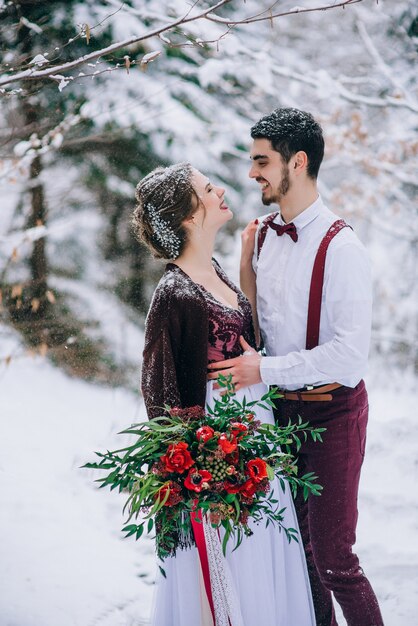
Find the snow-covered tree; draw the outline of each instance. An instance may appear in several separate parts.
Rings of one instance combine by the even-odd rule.
[[[87,332],[96,339],[106,333],[94,303],[106,288],[144,311],[161,265],[150,260],[132,238],[129,227],[135,183],[156,164],[187,160],[224,185],[237,217],[220,239],[219,250],[229,271],[237,276],[237,227],[262,211],[257,191],[247,178],[250,124],[276,106],[294,106],[312,111],[324,127],[327,148],[320,178],[321,193],[329,207],[350,221],[370,249],[375,268],[374,350],[394,357],[408,367],[414,364],[416,337],[416,206],[418,143],[416,134],[418,106],[416,72],[417,16],[413,1],[364,0],[344,3],[307,0],[295,8],[293,2],[260,0],[191,3],[183,0],[80,1],[49,3],[48,13],[28,2],[3,2],[3,61],[0,87],[3,91],[3,179],[10,189],[6,196],[3,252],[7,270],[2,277],[16,303],[22,295],[18,286],[33,281],[24,259],[31,252],[29,244],[15,247],[24,226],[33,226],[26,238],[47,237],[48,281],[46,292],[61,294],[70,310],[100,324]],[[42,158],[42,187],[49,216],[47,227],[28,220],[31,210],[26,189],[34,189],[33,163]],[[36,128],[22,122],[22,102],[32,101],[38,102]],[[15,38],[30,39],[30,52],[24,56]],[[58,341],[69,347],[65,332]]]

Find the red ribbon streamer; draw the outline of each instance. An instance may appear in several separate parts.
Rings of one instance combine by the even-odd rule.
[[[203,576],[206,592],[212,615],[214,624],[216,623],[210,579],[210,573],[206,543],[204,534],[202,514],[201,509],[191,512],[190,515],[193,531],[201,565]],[[197,517],[200,521],[195,521]]]

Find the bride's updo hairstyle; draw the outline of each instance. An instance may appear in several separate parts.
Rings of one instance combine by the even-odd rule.
[[[187,231],[182,222],[193,215],[199,206],[199,200],[191,182],[193,167],[188,163],[179,163],[166,168],[160,167],[155,169],[139,182],[136,189],[136,195],[137,205],[134,210],[132,221],[134,232],[138,240],[146,244],[151,251],[154,257],[168,260],[177,258],[182,252],[187,242]]]

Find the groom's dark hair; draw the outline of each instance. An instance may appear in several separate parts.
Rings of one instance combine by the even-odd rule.
[[[278,108],[262,118],[251,128],[251,138],[256,139],[269,139],[274,150],[280,153],[284,161],[288,163],[291,157],[299,151],[303,151],[307,154],[308,160],[307,173],[310,178],[316,179],[324,154],[324,141],[321,126],[310,113],[293,108]]]

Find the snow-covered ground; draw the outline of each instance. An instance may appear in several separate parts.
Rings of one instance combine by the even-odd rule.
[[[81,464],[94,459],[93,451],[123,445],[123,438],[115,434],[125,426],[141,419],[138,398],[128,392],[94,386],[68,377],[41,357],[19,357],[20,349],[16,337],[1,326],[1,355],[17,354],[16,359],[0,369],[0,615],[0,626],[135,626],[146,623],[152,601],[154,570],[153,542],[146,539],[140,543],[123,539],[121,508],[124,498],[119,494],[97,489],[93,482],[98,476],[92,470],[80,469]]]
[[[25,356],[16,335],[4,326],[0,328],[0,356],[17,355],[7,366],[2,362],[0,368],[0,626],[139,626],[147,623],[153,597],[155,569],[152,540],[146,538],[137,543],[121,535],[123,495],[95,488],[95,472],[79,468],[85,461],[93,459],[93,451],[120,446],[124,438],[115,434],[125,426],[142,418],[140,403],[136,396],[125,391],[100,387],[69,378],[43,358]],[[382,606],[386,626],[411,626],[418,623],[418,555],[417,524],[418,424],[415,418],[416,397],[413,393],[412,380],[403,380],[404,390],[380,385],[371,377],[371,412],[367,455],[362,478],[357,548],[364,568],[375,588]]]

